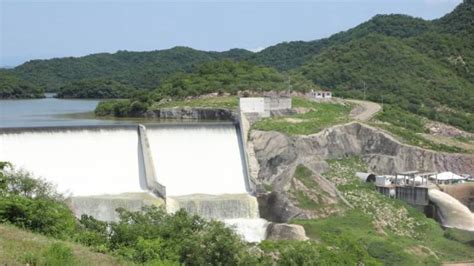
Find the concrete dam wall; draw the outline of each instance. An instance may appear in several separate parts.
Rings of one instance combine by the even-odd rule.
[[[267,222],[259,218],[258,206],[255,197],[251,196],[244,151],[239,126],[231,122],[220,123],[164,124],[148,126],[73,127],[14,129],[0,129],[0,161],[11,161],[17,169],[23,169],[56,185],[59,192],[69,195],[70,206],[78,217],[83,214],[91,215],[99,219],[113,221],[119,219],[114,209],[121,207],[136,211],[146,204],[162,205],[166,199],[168,212],[173,212],[180,208],[209,219],[217,219],[235,227],[236,231],[249,241],[264,240]]]

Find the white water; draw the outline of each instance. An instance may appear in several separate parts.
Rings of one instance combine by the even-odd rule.
[[[464,205],[456,199],[448,194],[435,189],[430,189],[428,192],[430,200],[438,206],[441,222],[445,227],[451,227],[470,231],[474,231],[474,214]]]
[[[47,131],[28,132],[11,134],[0,134],[0,160],[11,161],[17,169],[21,168],[32,173],[37,177],[42,177],[56,185],[59,192],[76,196],[115,194],[126,192],[138,192],[147,191],[143,176],[144,174],[139,154],[138,135],[136,129],[124,130],[116,130],[97,130]]]
[[[240,235],[246,242],[260,242],[266,238],[267,229],[269,222],[263,219],[259,218],[253,219],[238,218],[236,219],[228,219],[224,220],[225,224],[233,228],[239,236]]]
[[[237,132],[234,125],[224,125],[205,127],[201,126],[158,128],[147,128],[147,133],[152,152],[158,182],[166,186],[166,192],[168,196],[175,196],[195,194],[232,194],[247,193],[245,183],[244,174]]]
[[[117,194],[147,191],[144,173],[142,153],[136,129],[84,130],[48,131],[39,131],[0,134],[0,161],[11,161],[17,168],[22,168],[57,185],[58,191],[73,196],[88,196],[73,199],[74,208],[78,215],[85,213],[106,220],[117,220],[112,210],[119,206],[136,210],[144,203],[139,200],[129,200],[122,197],[100,198],[90,196]],[[258,204],[256,198],[247,193],[243,166],[237,131],[234,125],[207,126],[189,126],[148,128],[147,132],[158,182],[166,186],[168,211],[173,212],[180,208],[184,208],[191,213],[200,215],[208,219],[217,219],[235,228],[236,232],[249,242],[258,242],[265,239],[268,222],[259,218]]]

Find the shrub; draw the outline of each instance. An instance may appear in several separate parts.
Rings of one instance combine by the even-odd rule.
[[[61,243],[54,243],[42,254],[43,256],[44,263],[41,264],[52,266],[74,265],[76,264],[76,260],[73,253],[71,248]]]

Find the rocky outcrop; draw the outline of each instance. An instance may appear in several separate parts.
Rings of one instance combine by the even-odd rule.
[[[266,188],[271,185],[273,193],[259,195],[260,212],[265,219],[278,222],[286,222],[294,218],[307,218],[322,217],[329,214],[319,207],[317,211],[307,211],[298,207],[294,197],[294,191],[303,192],[306,197],[313,198],[311,194],[312,188],[304,188],[301,183],[293,177],[296,167],[301,164],[311,170],[314,174],[313,179],[324,191],[315,196],[325,195],[321,205],[332,204],[338,206],[336,200],[351,208],[334,186],[332,190],[323,179],[317,179],[323,173],[329,169],[326,160],[356,155],[361,156],[368,165],[372,172],[380,174],[393,174],[397,172],[413,170],[428,171],[449,171],[474,175],[474,155],[445,153],[428,150],[403,144],[381,130],[360,123],[354,122],[347,124],[328,128],[317,134],[306,136],[289,136],[276,132],[251,131],[250,139],[255,157],[258,163],[258,173],[252,175],[256,183],[265,184]]]
[[[275,222],[287,222],[295,218],[307,219],[311,217],[305,216],[304,212],[301,210],[289,199],[288,194],[282,191],[274,191],[270,193],[260,194],[258,197],[258,203],[260,215],[264,219]]]
[[[178,108],[163,108],[155,110],[148,111],[143,115],[147,118],[159,119],[196,120],[217,120],[232,121],[236,121],[236,113],[229,109],[219,108],[198,108],[180,107]]]
[[[361,155],[373,172],[383,174],[392,174],[398,171],[418,170],[431,171],[446,171],[474,175],[474,155],[437,152],[403,144],[381,130],[355,122],[326,129],[319,133],[308,136],[287,136],[281,133],[256,131],[252,132],[251,139],[260,168],[258,179],[267,183],[273,184],[280,188],[289,180],[297,164],[304,164],[316,173],[323,173],[327,168],[326,159],[341,158],[345,156]]]
[[[271,223],[267,228],[267,240],[300,240],[298,241],[308,240],[308,237],[306,235],[305,230],[303,226],[294,224],[278,223]]]

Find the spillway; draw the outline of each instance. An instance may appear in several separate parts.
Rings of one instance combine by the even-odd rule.
[[[147,191],[144,175],[138,136],[136,128],[85,128],[63,129],[58,128],[18,131],[0,133],[0,159],[12,162],[17,167],[33,173],[36,177],[41,177],[56,185],[59,192],[74,196],[83,196],[126,193],[124,192],[142,192]]]
[[[195,194],[232,194],[247,193],[245,171],[237,129],[234,124],[219,124],[217,125],[177,125],[165,127],[147,127],[147,132],[157,175],[157,181],[166,186],[166,195],[171,196],[177,196]]]
[[[438,209],[438,213],[441,220],[442,225],[446,227],[452,227],[464,230],[470,231],[474,231],[474,215],[469,209],[469,208],[453,197],[448,194],[435,189],[430,189],[428,192],[430,200],[436,205]]]
[[[183,208],[189,212],[206,218],[219,220],[234,228],[246,241],[255,242],[265,239],[268,222],[260,218],[257,199],[250,195],[244,151],[239,129],[234,123],[209,124],[165,124],[145,127],[141,126],[85,127],[12,129],[0,130],[0,161],[11,161],[16,168],[24,169],[58,186],[58,191],[69,196],[70,206],[78,217],[83,214],[91,215],[101,220],[117,221],[118,217],[115,211],[116,207],[124,207],[135,212],[147,204],[160,205],[164,202],[155,196],[166,196],[166,209],[171,213]]]

